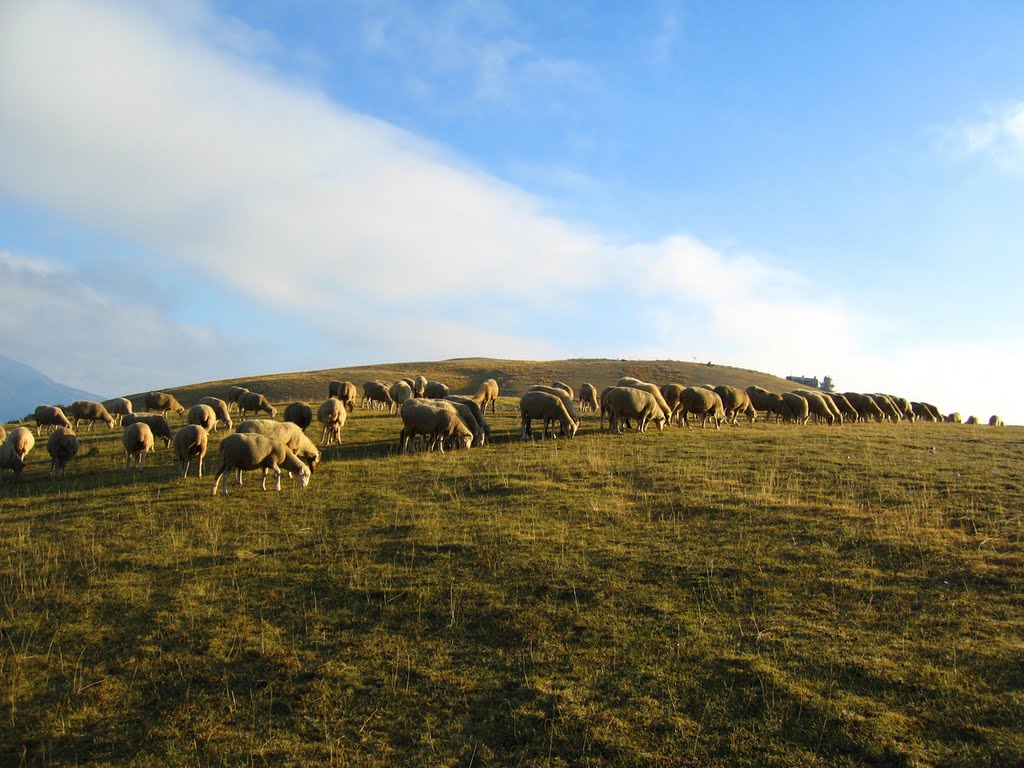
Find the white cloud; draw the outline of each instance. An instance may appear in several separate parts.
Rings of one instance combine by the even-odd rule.
[[[956,131],[960,148],[969,156],[980,156],[988,158],[1004,171],[1011,172],[1024,171],[1024,102],[1014,102],[992,111],[986,119],[962,124]]]

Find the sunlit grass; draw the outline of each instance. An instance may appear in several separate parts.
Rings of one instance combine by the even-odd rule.
[[[83,454],[60,480],[48,477],[45,449],[37,448],[23,477],[0,480],[0,764],[592,765],[1007,765],[1024,755],[1022,498],[1024,443],[1020,430],[935,424],[824,427],[764,426],[609,435],[588,418],[578,438],[522,444],[512,408],[492,417],[496,444],[464,453],[397,455],[398,418],[357,409],[304,492],[286,479],[281,493],[259,491],[255,472],[227,500],[210,495],[218,457],[214,438],[203,479],[177,480],[168,450],[139,474],[124,473],[117,432],[83,433]]]

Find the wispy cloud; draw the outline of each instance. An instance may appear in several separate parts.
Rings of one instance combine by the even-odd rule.
[[[985,119],[962,123],[953,131],[959,150],[968,156],[978,156],[987,158],[1002,170],[1010,172],[1024,172],[1024,102],[1014,102],[992,111]]]
[[[372,55],[401,63],[405,70],[418,72],[417,76],[409,81],[413,94],[419,96],[434,95],[438,89],[431,84],[442,84],[446,98],[469,103],[509,106],[527,102],[534,108],[540,98],[557,100],[558,90],[569,87],[592,87],[594,78],[582,62],[539,50],[531,40],[529,30],[506,4],[500,2],[473,0],[450,2],[439,8],[400,0],[362,4],[359,40]]]

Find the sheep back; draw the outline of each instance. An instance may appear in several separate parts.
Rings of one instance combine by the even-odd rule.
[[[31,429],[24,427],[18,427],[10,431],[5,439],[5,444],[10,445],[22,460],[35,447],[35,438]],[[70,425],[66,425],[65,428],[70,430]]]
[[[286,406],[283,418],[284,422],[292,423],[298,426],[300,430],[304,430],[313,422],[313,413],[311,405],[303,401],[295,401]]]

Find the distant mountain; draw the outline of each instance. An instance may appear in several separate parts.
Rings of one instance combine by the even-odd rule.
[[[58,383],[39,371],[13,359],[0,355],[0,423],[19,419],[33,412],[38,404],[54,404],[65,405],[79,399],[102,401],[101,396]]]

